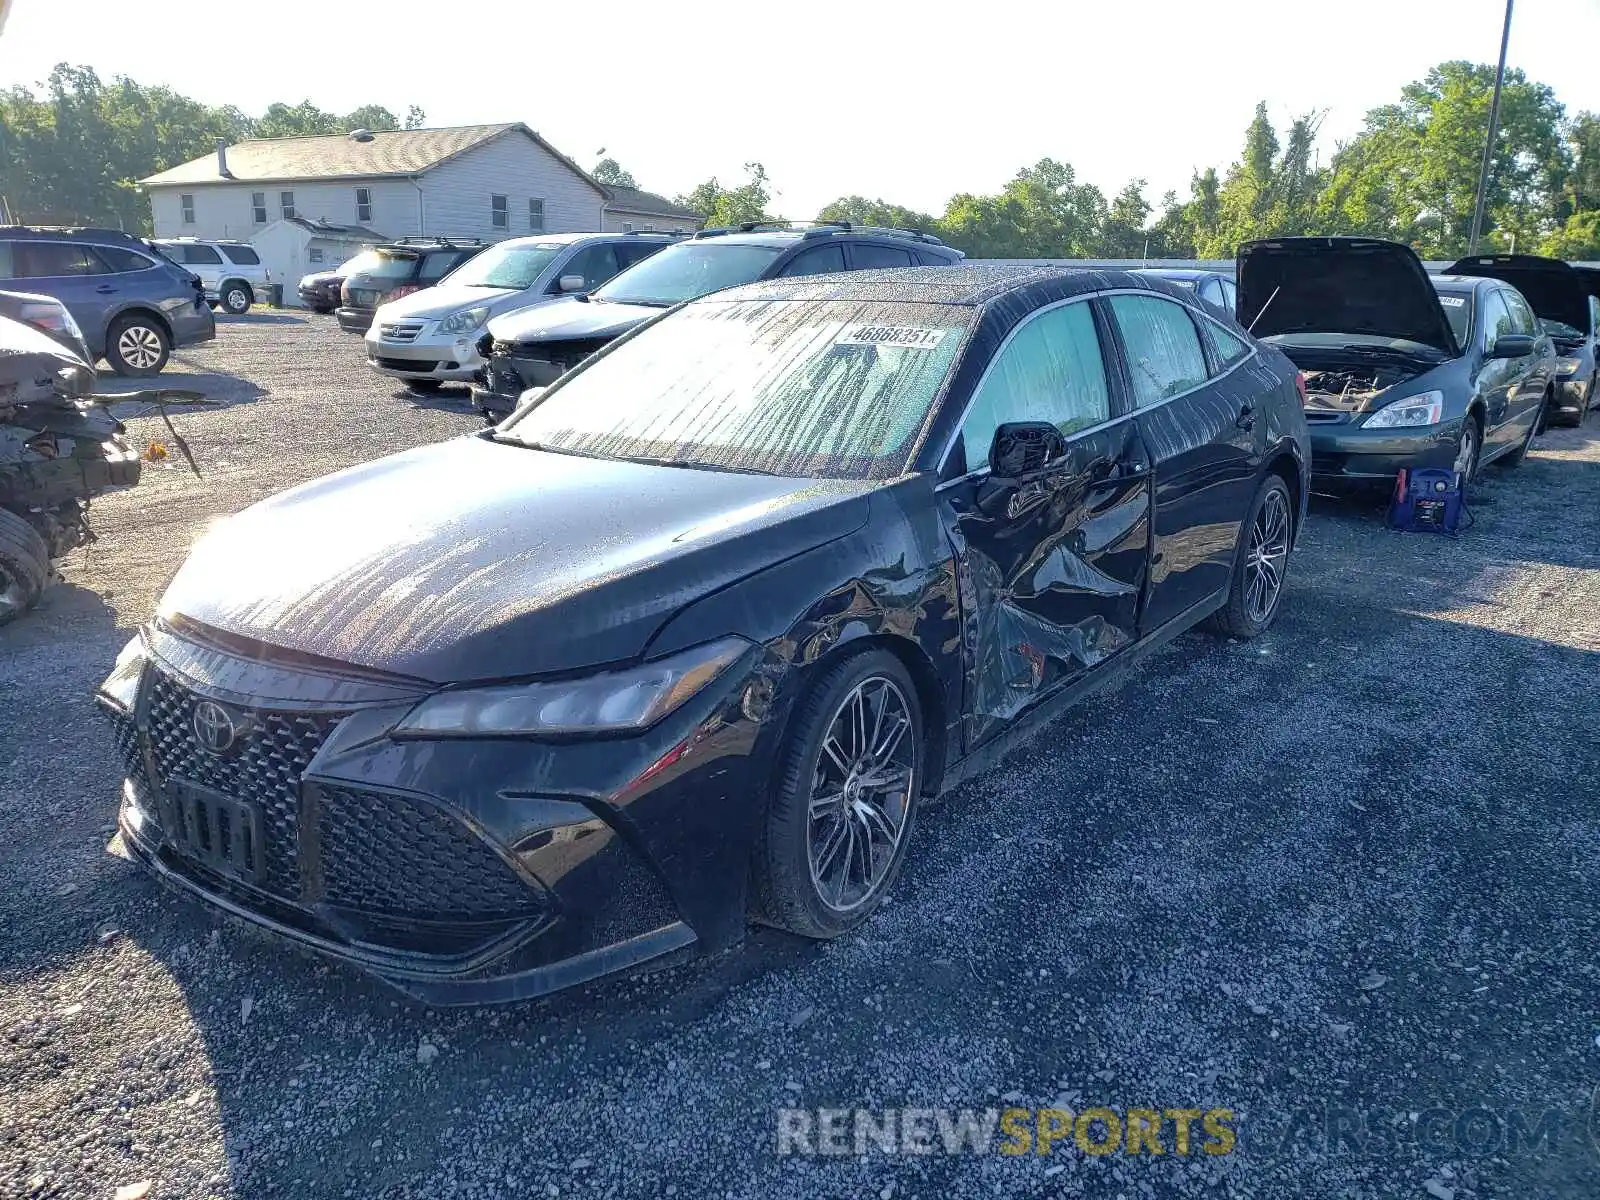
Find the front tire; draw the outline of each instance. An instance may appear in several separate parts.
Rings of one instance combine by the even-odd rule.
[[[225,284],[220,297],[222,308],[231,315],[242,315],[248,311],[253,303],[253,295],[248,285],[237,281],[231,281]]]
[[[918,694],[906,668],[894,654],[875,648],[843,659],[818,680],[794,713],[779,755],[779,770],[755,873],[757,916],[765,922],[806,937],[831,939],[856,927],[876,911],[899,872],[915,820],[924,766],[925,741]]]
[[[14,513],[0,508],[0,626],[22,615],[37,603],[49,579],[49,551],[44,541],[29,523]]]
[[[1262,482],[1243,526],[1225,604],[1206,623],[1216,633],[1247,640],[1263,633],[1275,622],[1281,603],[1293,539],[1294,516],[1288,487],[1280,476],[1270,473]]]
[[[1463,421],[1461,432],[1458,436],[1452,468],[1461,476],[1463,492],[1475,480],[1481,460],[1483,437],[1482,426],[1476,416],[1469,414]]]
[[[129,314],[116,319],[107,331],[105,356],[112,369],[119,375],[140,377],[158,375],[170,358],[171,342],[166,330],[156,318],[140,314]]]

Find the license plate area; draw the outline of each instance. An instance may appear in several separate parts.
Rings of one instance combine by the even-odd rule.
[[[158,804],[162,831],[175,852],[223,876],[251,884],[259,883],[265,871],[261,811],[255,806],[186,780],[172,779],[163,787]]]

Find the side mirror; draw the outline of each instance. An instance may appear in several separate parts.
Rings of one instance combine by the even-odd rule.
[[[562,275],[558,282],[558,290],[563,293],[574,293],[586,291],[586,281],[582,275]]]
[[[1052,423],[1028,421],[1002,424],[996,429],[990,446],[988,460],[992,481],[1021,480],[1043,469],[1066,455],[1066,438]]]
[[[1487,357],[1493,359],[1506,359],[1526,357],[1534,352],[1535,340],[1534,336],[1523,334],[1510,334],[1499,337],[1489,351]]]

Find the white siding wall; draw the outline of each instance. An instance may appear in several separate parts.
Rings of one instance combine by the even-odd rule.
[[[657,214],[641,214],[626,212],[616,212],[608,210],[605,215],[604,232],[622,232],[630,223],[633,229],[649,229],[676,232],[693,232],[699,228],[699,222],[691,218],[682,218]]]
[[[418,190],[407,180],[378,179],[323,182],[296,182],[182,185],[150,188],[155,236],[247,239],[265,227],[253,221],[252,194],[259,191],[266,195],[268,224],[281,218],[280,192],[293,191],[296,216],[342,224],[358,224],[355,189],[360,185],[370,188],[373,207],[372,220],[362,223],[392,238],[420,232]],[[194,196],[195,224],[182,223],[181,195]]]
[[[513,131],[473,149],[425,174],[421,180],[426,199],[426,234],[477,237],[487,240],[529,235],[529,198],[544,199],[545,232],[588,232],[600,230],[602,198],[594,188],[526,135]],[[491,195],[508,196],[508,229],[496,229],[491,222]]]

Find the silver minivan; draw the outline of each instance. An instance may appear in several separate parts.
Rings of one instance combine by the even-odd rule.
[[[621,271],[680,239],[677,235],[645,231],[622,233],[583,233],[539,235],[504,240],[475,255],[436,284],[380,306],[365,337],[368,365],[421,391],[433,391],[446,381],[471,382],[486,364],[476,346],[488,321],[556,298],[587,293]]]

